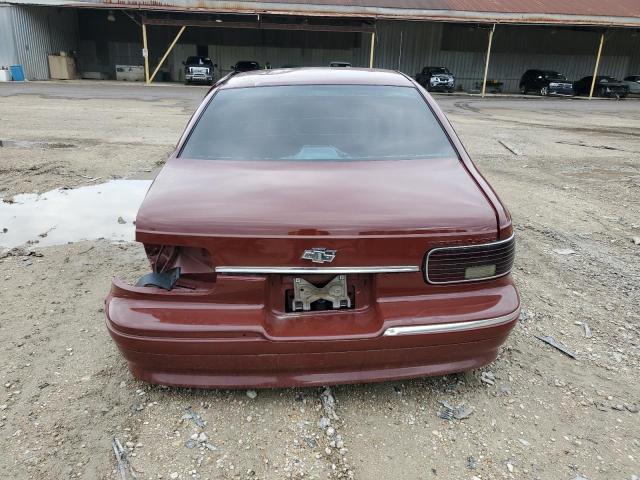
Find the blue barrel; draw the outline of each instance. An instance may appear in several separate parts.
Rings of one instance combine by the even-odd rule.
[[[22,65],[10,65],[10,70],[12,77],[14,81],[23,81],[25,80],[24,71]]]

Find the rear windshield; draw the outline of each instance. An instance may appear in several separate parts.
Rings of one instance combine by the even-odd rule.
[[[291,160],[305,161],[324,160],[347,161],[371,159],[410,159],[440,157],[454,157],[455,153],[442,128],[426,103],[414,87],[339,85],[307,85],[242,88],[222,90],[217,93],[201,116],[180,153],[180,157],[208,160]]]

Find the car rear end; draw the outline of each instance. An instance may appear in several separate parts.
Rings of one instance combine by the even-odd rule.
[[[137,240],[144,244],[156,280],[133,287],[115,279],[106,302],[107,327],[136,377],[157,384],[208,387],[266,387],[379,381],[442,374],[478,368],[492,361],[518,319],[519,297],[510,274],[516,249],[509,215],[464,152],[447,121],[428,95],[407,78],[395,74],[375,80],[414,90],[434,122],[429,127],[417,126],[427,136],[440,128],[446,153],[435,153],[432,158],[366,159],[367,145],[358,143],[360,158],[345,158],[344,135],[374,129],[378,120],[367,110],[359,120],[371,122],[359,128],[340,123],[367,94],[350,92],[333,105],[322,97],[325,86],[310,85],[307,94],[294,89],[268,103],[262,100],[269,90],[245,88],[249,84],[266,86],[261,82],[288,81],[239,76],[229,83],[256,97],[245,107],[255,114],[235,125],[227,108],[237,108],[247,99],[228,93],[228,107],[219,97],[217,114],[201,107],[186,132],[177,153],[158,176],[137,217]],[[260,152],[270,152],[295,139],[303,146],[296,155],[247,161],[230,158],[237,148],[225,140],[236,133],[261,145]],[[379,105],[359,104],[376,109],[395,106],[410,90],[370,94]],[[280,122],[297,131],[271,144],[274,131],[263,132],[267,115],[272,127]],[[373,81],[357,71],[339,69],[341,82]],[[200,131],[194,125],[217,124],[216,115],[229,119],[228,130]],[[212,158],[200,153],[199,137],[218,146]],[[341,148],[327,149],[318,143],[333,135]],[[310,81],[311,73],[292,74],[292,82]],[[413,121],[401,128],[413,136]],[[376,149],[383,150],[390,141],[384,138]],[[216,105],[213,91],[204,102]],[[389,112],[391,125],[399,121]],[[159,286],[169,275],[170,285]],[[308,133],[313,140],[299,140]],[[411,106],[403,113],[411,118]]]
[[[378,381],[445,374],[479,368],[494,360],[519,316],[519,297],[510,274],[516,245],[512,234],[500,241],[488,234],[453,243],[449,235],[401,236],[394,238],[312,238],[305,236],[290,238],[245,238],[235,237],[174,239],[148,234],[138,236],[150,248],[157,242],[172,245],[163,252],[184,272],[170,291],[152,286],[130,286],[115,279],[106,306],[108,328],[136,378],[164,385],[211,387],[256,387],[301,386]],[[296,257],[321,246],[325,251],[354,252],[347,261],[315,264]],[[300,289],[319,290],[333,283],[335,288],[311,303]],[[233,255],[214,252],[238,252]]]

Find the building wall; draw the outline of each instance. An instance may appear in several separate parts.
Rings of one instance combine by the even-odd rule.
[[[0,4],[0,67],[13,65],[17,62],[17,58],[13,34],[12,21],[12,6],[4,4]]]
[[[77,35],[78,23],[76,11],[71,9],[49,8],[12,5],[8,6],[0,6],[0,63],[22,64],[27,80],[41,80],[49,78],[49,73],[47,55],[64,51],[68,53],[77,50]]]

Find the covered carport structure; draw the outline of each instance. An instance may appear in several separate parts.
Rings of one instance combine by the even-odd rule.
[[[79,28],[82,37],[83,27],[100,42],[98,35],[106,29],[89,27],[84,19],[89,11],[104,18],[125,14],[136,23],[137,32],[127,55],[118,55],[140,63],[147,63],[147,81],[158,79],[158,73],[171,59],[171,51],[191,44],[194,52],[197,40],[187,38],[190,30],[225,32],[212,34],[214,45],[225,44],[226,48],[217,50],[219,57],[230,51],[247,52],[236,45],[252,41],[258,46],[267,39],[275,47],[263,50],[277,57],[278,52],[297,47],[302,38],[313,48],[321,50],[336,38],[342,38],[334,52],[347,52],[354,66],[392,68],[413,75],[424,65],[445,65],[458,77],[460,88],[484,94],[488,79],[500,80],[508,91],[515,90],[519,76],[528,68],[545,68],[561,70],[572,78],[603,73],[618,77],[640,72],[640,2],[633,0],[602,1],[598,0],[538,0],[534,2],[527,0],[314,0],[308,3],[297,0],[262,1],[176,0],[0,0],[17,8],[34,9],[54,6],[61,10],[72,9],[82,18]],[[23,10],[13,27],[16,55],[26,63],[37,54],[32,49],[28,55],[21,44],[21,32],[30,28]],[[298,54],[300,67],[326,64],[327,56]],[[150,30],[165,32],[150,45],[143,45]],[[90,49],[79,60],[90,63]],[[0,26],[4,10],[0,7]],[[80,43],[92,40],[81,37]],[[290,32],[277,35],[268,32]]]
[[[236,13],[228,14],[217,14],[213,17],[194,14],[183,14],[179,12],[170,14],[163,13],[143,14],[139,17],[143,41],[143,48],[142,53],[144,58],[145,76],[146,83],[152,82],[163,64],[188,27],[203,28],[243,30],[244,29],[270,31],[343,33],[353,33],[368,34],[370,41],[366,42],[368,46],[367,67],[373,68],[375,41],[375,22],[362,19],[346,18],[330,19],[301,17],[297,16],[277,17],[272,15],[258,14],[246,16],[240,16]],[[147,31],[149,26],[172,26],[178,28],[177,32],[153,70],[150,70]]]

